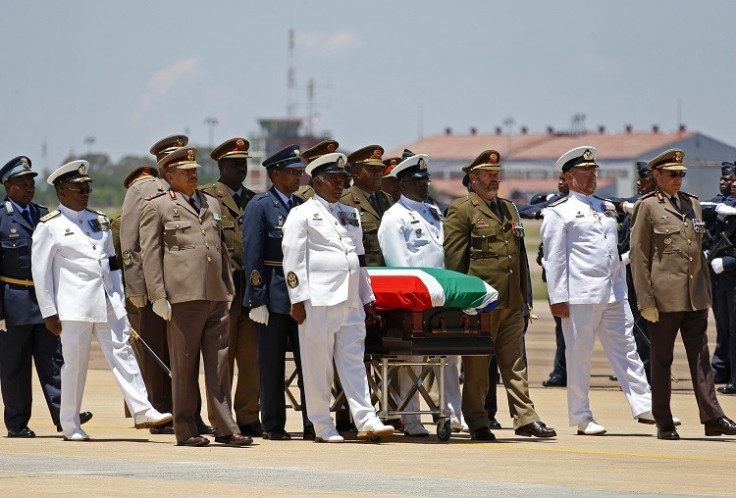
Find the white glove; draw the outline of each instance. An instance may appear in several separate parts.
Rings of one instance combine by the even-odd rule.
[[[655,323],[659,321],[659,313],[657,307],[647,307],[649,308],[644,308],[640,310],[640,315],[646,320],[652,323]]]
[[[269,317],[269,313],[268,308],[264,305],[262,305],[256,308],[255,308],[250,311],[249,316],[254,322],[263,324],[264,325],[268,325]]]
[[[631,202],[625,201],[621,203],[621,205],[624,212],[625,212],[629,214],[633,214],[635,204]]]
[[[227,310],[230,311],[232,306],[232,301],[227,301]]]
[[[138,295],[134,296],[129,296],[128,298],[131,302],[137,308],[141,308],[145,306],[147,302],[147,297],[144,295]]]
[[[0,322],[0,331],[5,332],[7,331],[6,322],[6,320],[5,319],[1,319]]]
[[[704,255],[707,261],[708,257],[709,259],[710,250],[704,250],[703,253],[704,251]]]
[[[736,207],[729,206],[725,204],[721,203],[719,203],[718,205],[717,203],[715,210],[717,214],[724,216],[731,216],[736,215]]]
[[[621,254],[621,260],[624,265],[629,265],[630,263],[630,251],[624,252],[626,253]]]
[[[710,263],[713,270],[716,274],[720,274],[724,272],[724,269],[723,258],[715,258]]]
[[[172,312],[171,304],[169,302],[166,298],[161,298],[153,302],[152,308],[154,312],[166,321],[170,321]]]

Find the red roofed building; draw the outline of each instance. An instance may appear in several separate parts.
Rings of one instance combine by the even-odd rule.
[[[555,192],[559,173],[554,167],[556,160],[569,150],[582,145],[591,145],[597,149],[597,161],[600,166],[598,193],[603,196],[626,197],[633,195],[636,189],[636,161],[647,161],[666,149],[679,148],[685,150],[685,161],[689,169],[683,189],[704,198],[710,198],[717,193],[721,161],[736,161],[736,148],[697,132],[686,131],[684,127],[680,132],[662,132],[656,129],[648,132],[626,131],[612,134],[601,130],[597,133],[556,133],[551,130],[544,134],[523,133],[519,134],[452,134],[434,135],[388,151],[383,157],[401,156],[404,147],[415,153],[428,154],[433,187],[436,193],[446,198],[454,198],[464,195],[466,191],[461,182],[463,175],[462,168],[484,150],[494,149],[500,152],[503,168],[500,195],[526,203],[533,194],[546,191]]]

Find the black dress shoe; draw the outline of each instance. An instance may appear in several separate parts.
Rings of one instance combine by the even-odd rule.
[[[263,434],[262,428],[260,422],[254,422],[241,425],[239,427],[241,434],[252,437],[261,437]]]
[[[394,428],[397,432],[405,430],[404,429],[404,425],[400,418],[398,419],[390,419],[385,421],[384,424],[393,426]]]
[[[305,440],[314,441],[316,438],[316,434],[313,426],[308,426],[310,427],[305,427],[303,430],[303,434],[302,439]]]
[[[149,430],[150,433],[156,435],[171,435],[175,434],[174,428],[172,423],[167,423],[159,426],[151,427]]]
[[[236,433],[226,436],[215,436],[215,442],[217,443],[224,444],[230,446],[246,446],[252,444],[253,440],[250,436],[246,436],[240,433]]]
[[[721,373],[714,373],[714,383],[717,384],[725,384],[729,382],[730,380],[729,376],[726,375]]]
[[[515,429],[515,434],[517,435],[530,437],[533,436],[541,438],[545,438],[554,437],[557,435],[555,430],[551,428],[546,427],[544,423],[540,421],[535,421]]]
[[[263,439],[274,440],[290,440],[291,438],[289,433],[282,429],[278,429],[271,431],[264,431],[262,435]]]
[[[489,428],[484,427],[471,431],[471,440],[486,441],[493,441],[496,439],[494,435]]]
[[[18,430],[8,430],[7,437],[12,438],[33,438],[37,435],[30,428],[26,426]]]
[[[736,435],[736,423],[725,416],[724,416],[708,421],[704,423],[705,431],[706,436],[735,435]]]
[[[722,394],[729,395],[736,395],[736,381],[732,381],[727,384],[727,385],[717,388],[717,391]]]
[[[543,387],[566,387],[566,378],[559,375],[551,375],[548,379],[542,382]]]
[[[664,440],[678,440],[680,439],[679,435],[674,426],[667,427],[657,428],[657,438]]]
[[[340,432],[358,432],[356,427],[353,422],[349,419],[337,419],[336,422],[336,429]]]
[[[489,421],[489,425],[490,429],[495,430],[501,429],[502,427],[500,423],[501,422],[498,422],[496,418],[490,418]]]
[[[177,446],[190,446],[194,447],[207,446],[210,441],[206,438],[200,435],[196,436],[192,436],[186,439],[181,441],[177,441]]]
[[[213,435],[217,434],[216,433],[216,429],[211,426],[201,421],[198,424],[198,425],[197,429],[200,434]]]
[[[80,425],[85,423],[92,419],[93,415],[92,412],[81,412],[79,415],[80,421]],[[62,432],[63,430],[60,422],[56,424],[56,428],[57,432]]]

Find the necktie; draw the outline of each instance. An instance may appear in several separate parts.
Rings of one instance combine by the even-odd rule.
[[[241,194],[235,193],[232,197],[238,207],[242,208],[242,199],[240,195]]]
[[[369,202],[379,216],[382,215],[379,204],[377,198],[375,194],[371,194],[368,198]]]
[[[494,213],[499,219],[499,220],[503,220],[503,217],[499,206],[497,200],[495,200],[491,202],[491,208]]]
[[[195,200],[193,196],[188,199],[188,202],[198,214],[199,210],[199,209]]]
[[[21,214],[25,220],[29,223],[29,225],[33,226],[33,222],[31,214],[29,209],[23,210]]]
[[[290,198],[287,202],[286,207],[287,205],[287,210],[289,210],[290,211],[293,207],[293,200]]]
[[[675,195],[670,198],[675,208],[679,211],[680,211],[679,198]]]

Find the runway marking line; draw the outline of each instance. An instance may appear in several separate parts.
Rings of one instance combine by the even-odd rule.
[[[736,463],[736,458],[721,458],[701,456],[672,455],[664,454],[635,453],[631,452],[606,451],[598,450],[579,450],[559,448],[547,448],[519,446],[500,446],[492,443],[484,444],[474,444],[473,447],[490,448],[501,450],[516,450],[567,453],[589,454],[596,455],[621,456],[631,456],[635,457],[672,460],[713,462],[728,463]]]

